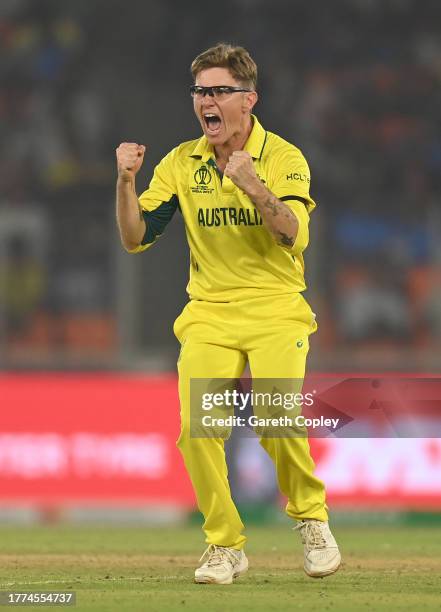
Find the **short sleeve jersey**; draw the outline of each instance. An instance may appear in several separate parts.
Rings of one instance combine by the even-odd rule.
[[[265,131],[253,114],[253,128],[244,148],[252,157],[257,175],[274,195],[289,206],[299,220],[299,229],[294,245],[290,247],[281,246],[266,228],[258,211],[250,199],[227,177],[218,172],[213,148],[204,135],[199,139],[183,143],[172,150],[156,167],[148,189],[141,194],[139,200],[146,225],[146,232],[141,244],[130,252],[136,253],[143,251],[154,245],[178,208],[183,216],[190,253],[190,276],[187,288],[190,299],[218,302],[238,301],[255,297],[299,292],[305,290],[303,252],[309,240],[309,214],[316,206],[309,194],[310,174],[307,163],[300,150],[275,134]]]

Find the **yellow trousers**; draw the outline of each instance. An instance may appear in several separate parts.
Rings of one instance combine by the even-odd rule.
[[[309,306],[301,294],[288,294],[224,303],[213,303],[193,300],[188,303],[174,324],[174,333],[182,345],[178,363],[181,416],[181,430],[177,445],[181,452],[195,492],[198,506],[205,519],[203,527],[207,543],[242,549],[247,538],[243,535],[244,527],[231,495],[224,449],[224,440],[220,438],[198,438],[190,436],[190,379],[195,378],[240,378],[248,361],[253,378],[287,378],[303,380],[309,344],[308,337],[316,328],[315,318]],[[272,438],[262,437],[259,442],[274,462],[280,491],[288,498],[286,513],[295,520],[310,518],[324,521],[328,520],[324,483],[314,476],[315,465],[311,457],[307,438]]]

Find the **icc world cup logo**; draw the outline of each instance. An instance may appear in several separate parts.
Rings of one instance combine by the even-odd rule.
[[[210,173],[207,167],[203,165],[195,172],[194,177],[195,182],[199,185],[208,185],[211,181],[212,178]]]

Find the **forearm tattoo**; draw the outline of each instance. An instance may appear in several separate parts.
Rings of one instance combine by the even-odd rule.
[[[264,203],[264,208],[268,209],[273,217],[281,215],[288,220],[292,220],[294,216],[290,209],[278,200],[273,194],[269,194],[267,199]],[[295,241],[294,237],[274,227],[273,230],[276,235],[277,233],[278,242],[286,246],[291,247],[293,246]]]
[[[268,198],[264,203],[264,207],[270,210],[273,216],[277,216],[279,214],[278,199],[272,194],[268,194]]]
[[[279,231],[278,233],[280,237],[280,242],[285,245],[291,247],[294,245],[294,239],[290,236],[284,233]]]

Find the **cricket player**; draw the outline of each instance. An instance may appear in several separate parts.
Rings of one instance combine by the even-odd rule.
[[[228,481],[223,439],[215,437],[195,437],[190,435],[190,379],[239,379],[248,361],[253,379],[271,378],[303,380],[309,344],[308,337],[317,327],[314,315],[301,293],[305,289],[303,253],[309,241],[309,215],[316,205],[309,193],[310,173],[304,157],[298,148],[264,128],[252,112],[258,99],[256,64],[244,48],[221,43],[200,54],[190,66],[195,85],[190,88],[195,113],[203,133],[200,138],[178,145],[157,165],[148,188],[138,197],[135,188],[135,177],[143,162],[145,145],[124,142],[116,149],[117,167],[117,220],[123,245],[129,253],[139,253],[154,245],[178,208],[183,217],[190,251],[190,277],[187,289],[190,300],[174,324],[174,333],[182,345],[178,364],[181,413],[181,432],[177,442],[195,491],[198,506],[205,519],[203,527],[208,545],[195,572],[196,583],[229,584],[249,568],[244,549],[244,527],[232,498]],[[337,571],[341,561],[338,547],[329,527],[324,485],[315,475],[307,437],[262,437],[260,443],[273,460],[280,490],[289,499],[285,511],[296,522],[304,547],[304,570],[311,577],[325,576]]]

